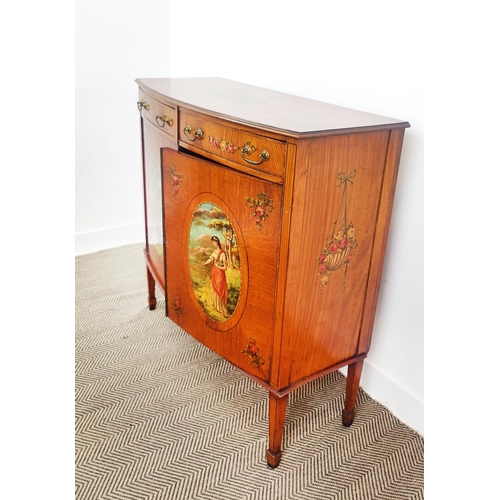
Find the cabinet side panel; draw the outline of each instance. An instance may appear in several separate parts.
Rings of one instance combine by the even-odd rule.
[[[280,385],[291,384],[356,355],[373,248],[373,244],[389,137],[389,131],[374,132],[313,139],[299,143],[297,158],[283,329],[284,345],[289,345],[291,362],[288,380],[281,378]]]
[[[382,192],[375,236],[372,260],[368,282],[367,293],[359,343],[358,348],[358,353],[367,353],[370,347],[372,333],[385,254],[389,229],[389,223],[391,217],[402,146],[404,134],[404,129],[396,129],[391,132],[386,162]]]
[[[157,129],[154,125],[143,119],[143,142],[144,166],[143,170],[144,180],[145,212],[146,244],[146,254],[150,265],[153,269],[155,277],[163,290],[165,289],[164,278],[165,271],[164,267],[163,244],[163,217],[162,194],[161,171],[161,149],[167,147],[176,147],[174,142],[165,134]]]

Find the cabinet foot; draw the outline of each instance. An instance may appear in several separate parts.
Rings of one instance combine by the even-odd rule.
[[[281,460],[282,452],[281,447],[288,396],[286,395],[280,398],[271,393],[270,392],[269,399],[269,447],[266,453],[267,463],[270,468],[274,468],[278,466]]]
[[[363,364],[364,358],[358,361],[349,365],[346,386],[345,406],[342,413],[342,422],[344,426],[349,427],[353,422],[355,414],[354,410],[359,387]]]
[[[277,452],[279,453],[273,453],[269,448],[266,452],[266,456],[268,467],[272,469],[276,468],[279,464],[281,460],[282,455],[282,451]]]
[[[345,427],[350,427],[354,419],[355,413],[354,411],[348,412],[344,409],[342,411],[342,422]]]

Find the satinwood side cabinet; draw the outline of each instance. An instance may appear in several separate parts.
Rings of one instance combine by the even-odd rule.
[[[218,78],[166,79],[136,79],[139,88],[138,107],[141,117],[146,235],[146,258],[150,309],[156,308],[156,284],[166,296],[166,314],[185,331],[237,367],[269,391],[269,444],[266,457],[270,468],[279,465],[288,394],[299,386],[348,364],[343,424],[351,425],[363,363],[370,346],[403,137],[409,123]]]

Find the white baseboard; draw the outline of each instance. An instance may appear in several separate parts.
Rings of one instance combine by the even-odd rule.
[[[144,225],[140,223],[123,226],[115,227],[94,231],[83,233],[75,234],[75,252],[76,256],[85,254],[129,244],[144,242],[145,238],[144,231]]]
[[[360,385],[365,392],[392,412],[400,420],[423,436],[424,434],[424,402],[420,397],[394,379],[388,374],[378,367],[374,366],[367,357],[364,362]],[[345,375],[347,375],[347,366],[339,370]]]

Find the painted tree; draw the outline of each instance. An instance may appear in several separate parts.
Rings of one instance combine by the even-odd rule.
[[[233,250],[235,242],[235,237],[234,230],[231,224],[227,218],[226,218],[224,213],[213,208],[210,212],[210,216],[214,217],[208,225],[209,228],[214,229],[220,232],[223,236],[226,242],[226,250],[228,263],[228,267],[233,268],[235,267],[233,260]]]

